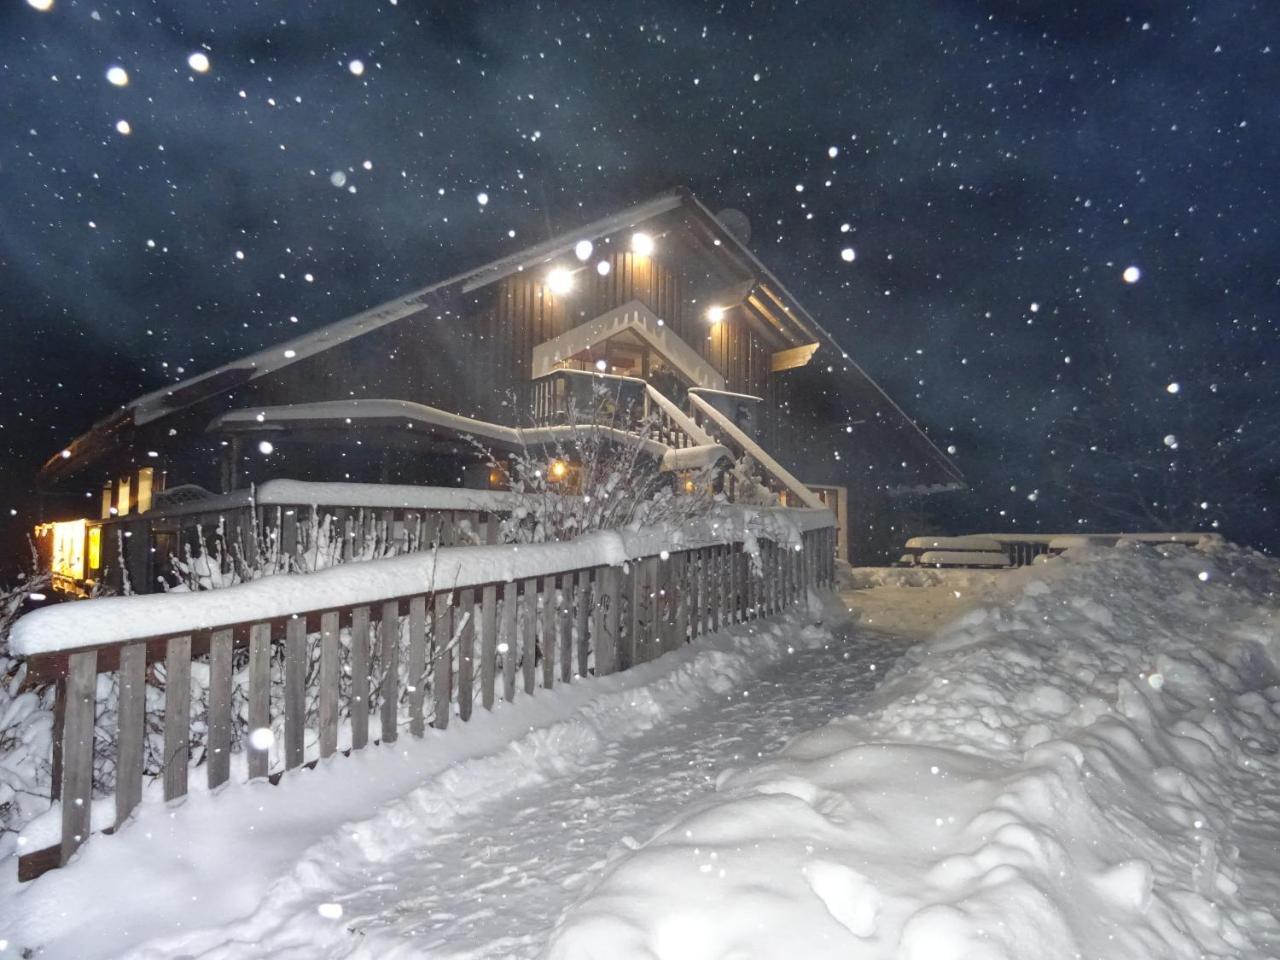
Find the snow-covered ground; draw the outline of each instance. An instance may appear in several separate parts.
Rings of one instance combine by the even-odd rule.
[[[723,776],[715,797],[693,805],[639,849],[618,858],[597,888],[562,919],[548,954],[554,960],[597,958],[879,957],[900,960],[1063,960],[1070,958],[1273,958],[1280,954],[1280,729],[1278,566],[1231,548],[1122,546],[1080,553],[1008,576],[1019,591],[1006,603],[974,609],[929,643],[911,649],[870,704],[793,741],[783,752]]]
[[[827,610],[823,629],[797,621],[713,638],[624,674],[556,689],[444,731],[286,777],[282,786],[240,785],[169,808],[150,806],[119,836],[94,838],[74,865],[23,887],[0,879],[0,933],[10,953],[41,946],[41,957],[529,957],[667,960],[847,956],[911,959],[1273,957],[1280,954],[1280,681],[1277,669],[1279,564],[1230,548],[1119,546],[1012,572],[861,571],[844,596],[856,616],[841,626]]]

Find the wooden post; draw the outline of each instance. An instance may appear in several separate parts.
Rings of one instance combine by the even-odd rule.
[[[560,661],[561,683],[571,683],[573,672],[573,633],[574,611],[574,575],[570,573],[561,575],[560,582],[559,628],[560,640]]]
[[[541,635],[542,675],[542,685],[544,689],[552,690],[555,680],[555,671],[556,649],[558,636],[557,625],[558,605],[556,579],[554,575],[541,578],[543,604],[541,613],[542,625]]]
[[[187,795],[187,768],[191,760],[191,636],[173,636],[166,645],[164,662],[165,676],[164,703],[164,800],[172,800]]]
[[[321,615],[321,634],[318,717],[319,725],[319,746],[321,759],[331,756],[336,752],[338,715],[340,666],[339,661],[339,613],[331,611]]]
[[[503,584],[502,612],[498,646],[503,658],[503,676],[504,698],[508,703],[514,700],[516,684],[516,665],[518,657],[517,640],[518,614],[518,584],[513,581]]]
[[[127,819],[140,800],[142,786],[145,713],[145,699],[146,645],[142,643],[130,643],[120,649],[116,785],[115,789],[116,811],[114,825],[117,830]]]
[[[465,722],[470,719],[473,710],[475,639],[475,590],[468,586],[462,590],[459,596],[457,611],[458,652],[457,657],[458,666],[457,695],[460,719]]]
[[[370,684],[369,667],[370,648],[369,643],[369,630],[370,618],[368,606],[356,606],[352,611],[350,668],[351,672],[350,698],[349,710],[352,728],[352,748],[356,750],[363,749],[368,743],[369,693]]]
[[[689,629],[690,621],[689,613],[690,579],[690,553],[685,550],[673,556],[672,560],[676,565],[676,576],[673,581],[675,585],[673,599],[676,611],[676,648],[690,641]]]
[[[233,635],[231,629],[213,631],[210,640],[210,681],[207,744],[206,749],[208,786],[211,791],[229,779],[231,745],[232,739],[232,667]]]
[[[425,717],[424,708],[426,688],[426,595],[417,595],[410,598],[408,619],[409,641],[407,667],[407,680],[411,736],[422,737],[425,732]]]
[[[578,675],[584,678],[588,677],[590,666],[590,644],[589,629],[590,605],[592,601],[593,591],[591,580],[591,571],[583,570],[578,573],[575,594],[576,610],[575,608],[578,669]]]
[[[304,761],[306,677],[308,662],[306,646],[306,618],[295,616],[286,623],[284,680],[285,760],[286,770],[301,766]]]
[[[256,731],[266,729],[269,733],[271,728],[269,707],[270,683],[271,628],[269,623],[258,623],[250,627],[248,724],[250,735],[250,743],[246,745],[249,779],[264,778],[269,774],[269,749],[259,749],[253,746],[253,737]]]
[[[525,694],[532,694],[535,687],[536,675],[535,671],[537,640],[538,614],[538,602],[537,579],[531,578],[523,581],[524,612],[521,618],[521,663]]]
[[[65,685],[65,707],[61,732],[62,755],[60,788],[62,829],[60,863],[64,866],[90,835],[91,818],[96,680],[96,651],[84,651],[70,654]]]
[[[446,729],[450,720],[452,693],[452,620],[451,593],[435,594],[432,633],[434,657],[432,691],[434,703],[434,726],[438,729]]]
[[[381,657],[383,672],[381,688],[381,741],[392,744],[397,738],[399,687],[399,639],[400,629],[398,601],[391,600],[383,602],[380,625]],[[370,541],[374,537],[370,532]]]
[[[497,644],[497,586],[490,583],[483,588],[481,596],[481,694],[483,707],[487,710],[491,710],[495,699]]]

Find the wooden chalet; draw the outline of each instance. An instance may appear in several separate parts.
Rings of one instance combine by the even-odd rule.
[[[520,252],[140,397],[99,422],[44,464],[39,481],[48,489],[101,485],[99,516],[42,526],[40,536],[65,584],[98,581],[119,557],[135,590],[152,583],[183,524],[176,519],[245,504],[248,488],[273,480],[426,487],[487,487],[492,480],[466,435],[500,449],[515,443],[515,428],[554,424],[569,398],[599,379],[656,414],[662,427],[646,439],[654,455],[677,470],[682,451],[714,445],[750,462],[783,503],[829,503],[841,522],[840,554],[867,560],[891,548],[895,498],[958,488],[963,479],[950,461],[832,338],[746,246],[745,218],[733,211],[715,216],[689,192],[678,189]]]

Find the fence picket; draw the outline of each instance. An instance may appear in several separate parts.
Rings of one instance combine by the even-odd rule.
[[[308,662],[306,646],[306,618],[294,617],[286,624],[284,678],[284,718],[285,764],[287,770],[301,766],[304,760],[306,675]]]
[[[425,699],[426,643],[426,595],[416,595],[410,599],[408,621],[409,641],[407,665],[407,687],[410,718],[410,734],[421,738],[425,732],[425,718],[424,709]]]
[[[255,735],[260,729],[270,731],[270,713],[269,709],[270,681],[271,628],[269,623],[258,623],[250,627],[248,724],[250,733],[250,741],[246,748],[249,779],[267,777],[269,770],[269,748],[254,747]]]
[[[497,585],[489,584],[483,588],[481,596],[481,695],[483,708],[491,711],[495,699],[497,644]]]
[[[560,577],[560,601],[558,609],[558,617],[560,677],[562,683],[571,683],[573,672],[573,648],[574,574],[568,573]]]
[[[369,641],[369,630],[370,618],[368,606],[356,606],[352,611],[350,658],[351,679],[349,711],[352,729],[352,748],[356,750],[363,749],[368,743],[369,697],[370,684],[369,667],[370,650]]]
[[[65,685],[65,708],[62,719],[60,789],[62,829],[60,863],[65,865],[90,834],[91,819],[97,655],[95,650],[70,654]]]
[[[503,584],[503,594],[498,648],[502,656],[504,699],[508,702],[513,702],[515,695],[516,679],[518,608],[518,588],[515,581]]]
[[[528,695],[532,694],[535,688],[535,670],[538,624],[538,601],[537,578],[531,578],[523,581],[523,612],[520,625],[521,647],[520,652],[524,691]]]
[[[542,592],[542,627],[541,632],[542,682],[543,688],[549,690],[553,688],[555,680],[555,662],[556,658],[558,601],[555,575],[541,578]]]
[[[142,643],[131,643],[120,649],[116,782],[116,812],[114,825],[117,829],[125,822],[141,798],[144,752],[146,645]]]
[[[382,682],[380,690],[381,702],[381,741],[388,743],[395,742],[398,734],[397,725],[399,698],[399,644],[400,626],[398,601],[392,600],[383,603],[380,624]]]
[[[444,729],[448,726],[451,710],[452,680],[452,619],[451,596],[448,592],[435,594],[434,601],[432,635],[434,650],[432,692],[434,704],[434,726],[438,729]]]
[[[474,688],[473,673],[474,669],[475,637],[474,609],[475,591],[469,587],[460,592],[457,610],[458,625],[455,629],[459,636],[457,660],[458,664],[457,695],[459,716],[462,721],[468,721],[472,713]]]
[[[578,675],[584,679],[589,675],[590,663],[589,615],[592,592],[590,571],[584,570],[578,573],[575,594],[575,607],[578,666]]]
[[[321,615],[321,634],[318,707],[319,741],[320,758],[326,758],[336,753],[339,696],[339,615],[335,610]]]

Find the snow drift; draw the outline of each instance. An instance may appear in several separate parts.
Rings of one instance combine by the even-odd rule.
[[[1114,549],[1075,549],[1052,563],[1009,574],[1022,587],[1009,604],[975,610],[903,659],[868,711],[798,737],[776,758],[722,776],[716,796],[689,810],[638,850],[623,852],[592,894],[565,913],[548,949],[551,960],[877,957],[901,960],[1051,960],[1075,958],[1275,957],[1280,953],[1280,688],[1277,667],[1280,565],[1257,555],[1212,543],[1201,549],[1121,543]]]

